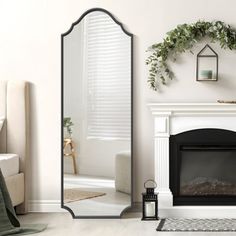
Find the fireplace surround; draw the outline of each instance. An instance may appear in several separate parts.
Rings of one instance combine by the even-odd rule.
[[[190,202],[184,204],[179,201],[183,199],[177,199],[174,190],[171,185],[172,183],[170,171],[170,144],[172,137],[180,134],[198,130],[215,130],[234,134],[236,131],[236,104],[205,103],[149,103],[148,105],[154,118],[154,125],[153,129],[154,137],[154,166],[155,180],[157,184],[159,211],[160,217],[223,217],[236,217],[236,208],[234,200],[230,201],[220,202],[213,204],[214,200],[213,198],[204,204],[203,201],[198,204]],[[221,147],[221,151],[225,152],[229,151],[230,145],[223,146],[223,139],[218,140]],[[185,155],[191,150],[186,150],[186,148],[194,148],[193,144],[192,146],[184,147],[182,151]],[[213,144],[210,148],[213,150],[208,151],[214,153],[217,145]],[[215,179],[214,176],[209,179],[215,183]],[[208,196],[203,196],[209,199],[209,193]],[[195,148],[199,148],[198,144]],[[204,175],[200,180],[204,179]],[[214,197],[219,197],[219,195]]]

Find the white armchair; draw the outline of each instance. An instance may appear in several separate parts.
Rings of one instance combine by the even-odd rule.
[[[115,159],[115,185],[116,191],[125,192],[123,193],[131,194],[131,152],[129,151],[124,151],[117,153]]]

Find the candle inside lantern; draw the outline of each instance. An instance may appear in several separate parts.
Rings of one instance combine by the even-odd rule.
[[[212,79],[212,73],[213,75],[212,70],[202,70],[201,69],[200,74],[201,79]]]
[[[155,202],[146,202],[145,205],[145,216],[147,217],[151,217],[155,216]]]

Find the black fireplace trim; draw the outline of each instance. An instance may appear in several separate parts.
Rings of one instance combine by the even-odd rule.
[[[195,130],[187,131],[179,134],[170,136],[170,163],[169,168],[170,178],[169,183],[173,196],[173,206],[188,205],[192,206],[197,205],[207,206],[205,205],[236,205],[236,196],[226,196],[222,195],[212,196],[211,195],[205,196],[187,196],[179,195],[179,190],[180,180],[175,176],[179,176],[180,169],[181,163],[177,160],[180,159],[180,153],[181,146],[195,146],[197,147],[212,146],[225,149],[226,148],[232,149],[236,148],[236,132],[222,129],[197,129]],[[201,142],[198,141],[201,140]]]
[[[198,197],[189,196],[183,197],[173,197],[173,205],[176,206],[184,206],[182,205],[189,206],[226,206],[231,206],[236,205],[236,196],[228,197],[218,195],[216,198],[216,196]]]

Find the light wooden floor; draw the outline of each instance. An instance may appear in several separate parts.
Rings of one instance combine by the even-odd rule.
[[[157,221],[140,221],[141,214],[137,213],[129,213],[125,215],[123,219],[117,219],[85,220],[73,220],[69,213],[32,213],[24,216],[19,216],[20,220],[22,224],[27,223],[48,223],[48,229],[41,233],[35,234],[35,236],[101,236],[165,236],[203,236],[209,236],[236,235],[236,233],[205,233],[199,232],[183,233],[177,232],[179,233],[156,232]]]
[[[77,201],[64,204],[72,209],[75,215],[81,215],[85,216],[94,215],[107,215],[105,216],[114,215],[120,215],[123,210],[124,209],[131,205],[131,200],[130,195],[116,191],[115,187],[115,183],[114,179],[111,179],[103,177],[88,176],[76,175],[70,175],[66,174],[68,175],[64,175],[64,189],[69,188],[79,188],[82,190],[94,192],[102,192],[106,195],[95,198],[88,199],[81,201]]]

